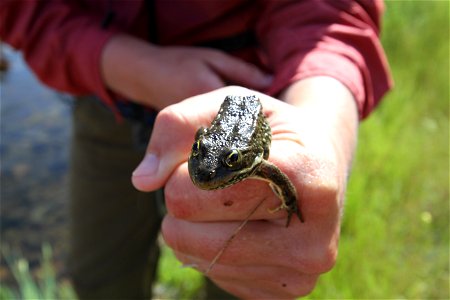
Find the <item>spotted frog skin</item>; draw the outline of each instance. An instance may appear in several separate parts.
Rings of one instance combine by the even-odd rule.
[[[222,104],[218,113],[212,122],[210,127],[198,129],[188,162],[188,166],[190,177],[196,186],[205,190],[211,190],[224,188],[248,178],[253,178],[267,181],[276,195],[281,199],[281,206],[269,211],[273,212],[285,209],[288,214],[286,225],[287,228],[294,212],[303,223],[303,219],[297,204],[296,189],[286,175],[277,167],[268,161],[271,139],[271,129],[263,113],[260,99],[254,95],[248,96],[227,96]]]

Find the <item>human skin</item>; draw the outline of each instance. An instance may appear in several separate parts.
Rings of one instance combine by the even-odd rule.
[[[101,57],[101,72],[106,85],[112,90],[138,103],[160,110],[167,106],[178,102],[189,97],[214,90],[226,86],[225,82],[231,84],[240,85],[259,90],[269,87],[272,77],[262,72],[255,66],[216,50],[203,48],[185,47],[159,47],[127,35],[118,35],[106,44]]]
[[[221,287],[242,298],[292,298],[308,294],[314,287],[319,275],[330,270],[334,264],[337,253],[340,223],[345,188],[352,155],[356,140],[357,116],[355,105],[351,95],[339,82],[327,77],[315,77],[298,82],[290,87],[282,97],[287,103],[259,94],[273,132],[273,140],[269,160],[286,173],[296,187],[305,222],[301,223],[294,218],[288,228],[284,228],[286,217],[286,212],[271,213],[267,210],[278,206],[279,200],[264,181],[248,180],[223,190],[211,191],[200,190],[193,185],[188,175],[187,160],[197,127],[209,125],[225,95],[246,92],[239,87],[228,87],[194,97],[166,108],[158,116],[146,156],[131,178],[135,187],[143,191],[149,191],[164,186],[168,213],[162,224],[162,232],[166,242],[184,264],[194,265],[201,271],[205,271],[212,260],[238,225],[261,200],[265,199],[259,209],[250,217],[250,221],[231,243],[208,276]]]
[[[177,77],[174,85],[172,80],[165,97],[163,87],[157,104],[143,94],[137,102],[164,108],[158,115],[145,157],[132,176],[132,181],[137,190],[150,191],[164,186],[168,213],[162,223],[162,233],[166,242],[174,251],[179,260],[204,272],[236,228],[255,206],[264,199],[263,203],[251,217],[249,222],[230,244],[208,275],[218,285],[241,298],[293,298],[311,293],[319,276],[332,268],[336,260],[344,194],[356,140],[358,121],[357,109],[353,97],[346,87],[335,79],[323,76],[304,79],[291,84],[277,99],[258,93],[272,129],[273,139],[269,160],[278,166],[291,180],[297,189],[300,207],[305,219],[304,224],[293,218],[289,227],[285,228],[286,212],[271,213],[267,211],[279,205],[279,200],[264,181],[247,180],[223,190],[203,191],[193,185],[188,175],[187,160],[197,129],[201,126],[208,126],[226,95],[249,91],[236,86],[222,88],[224,75],[213,68],[202,57],[199,62],[186,64],[186,70],[181,70],[179,64],[174,71],[164,71],[173,74],[191,74],[187,81],[195,81],[195,70],[205,71],[216,79],[217,86],[202,85],[205,90],[214,90],[187,99],[177,104],[166,106],[181,99],[183,92],[173,95],[174,86],[181,89],[189,85],[177,81],[183,81],[183,76]],[[133,79],[128,78],[131,84],[105,80],[113,90],[120,91],[123,95],[138,94],[143,84],[133,84]],[[261,75],[260,84],[266,79],[262,72],[252,70]],[[167,54],[155,54],[150,58],[163,57]],[[176,47],[172,53],[182,55]],[[150,90],[152,79],[149,71],[149,86]],[[227,77],[228,82],[239,82]],[[126,65],[119,65],[117,71]],[[117,78],[124,76],[116,73]]]

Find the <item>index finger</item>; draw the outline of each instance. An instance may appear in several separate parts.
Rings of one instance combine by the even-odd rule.
[[[189,177],[187,167],[187,163],[183,163],[174,172],[166,184],[165,193],[166,204],[169,214],[179,219],[199,222],[212,221],[234,221],[246,219],[247,217],[251,220],[263,219],[265,220],[283,218],[282,226],[286,213],[282,211],[275,213],[270,213],[269,210],[279,206],[280,200],[275,196],[266,181],[248,179],[242,182],[233,185],[224,189],[212,190],[202,190],[193,185]],[[249,217],[249,212],[253,210],[262,200],[263,202],[253,214]]]

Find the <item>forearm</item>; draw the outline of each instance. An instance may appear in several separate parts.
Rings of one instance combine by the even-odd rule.
[[[122,34],[111,39],[103,51],[101,61],[101,68],[103,79],[108,88],[129,100],[158,110],[192,96],[221,87],[223,84],[204,61],[211,53],[204,50],[187,47],[165,47],[157,46],[130,36]]]
[[[173,46],[167,47],[157,46],[126,35],[118,35],[109,41],[102,54],[101,65],[103,80],[110,89],[133,101],[158,109],[162,109],[167,106],[193,96],[207,92],[225,86],[225,82],[249,87],[257,90],[267,88],[271,83],[271,77],[255,66],[218,50],[202,48]]]
[[[148,62],[152,52],[154,51],[154,47],[150,44],[127,35],[117,35],[110,40],[106,45],[102,53],[100,66],[103,79],[107,87],[113,91],[123,96],[128,99],[144,104],[144,99],[146,94],[143,76],[136,76],[136,74],[146,75],[145,70],[140,70],[143,66],[142,59],[146,60],[146,66],[148,66]]]

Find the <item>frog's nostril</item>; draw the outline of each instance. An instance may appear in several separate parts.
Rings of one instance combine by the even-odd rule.
[[[216,172],[215,170],[211,170],[204,168],[199,168],[197,171],[196,175],[197,181],[204,183],[206,183],[210,181],[215,178],[216,174]]]

